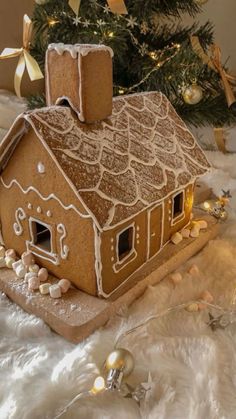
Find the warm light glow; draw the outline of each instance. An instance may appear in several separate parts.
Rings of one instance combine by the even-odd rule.
[[[114,38],[114,32],[108,32],[108,37],[112,38],[113,36]]]
[[[209,210],[210,209],[210,205],[206,200],[203,205],[205,210]]]
[[[176,44],[176,48],[179,49],[180,49],[181,45],[180,44]]]
[[[157,54],[154,50],[154,52],[150,52],[149,55],[153,60],[156,60],[157,58]]]
[[[91,391],[92,393],[96,394],[104,390],[105,390],[105,381],[103,377],[102,376],[98,376],[95,380],[93,386],[93,387]]]
[[[48,24],[49,26],[53,26],[58,23],[59,23],[59,21],[55,19],[52,18],[48,18]]]
[[[119,91],[119,94],[124,94],[125,93],[124,89],[119,89],[118,93]]]

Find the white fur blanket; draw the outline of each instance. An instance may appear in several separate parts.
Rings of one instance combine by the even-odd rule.
[[[175,288],[167,278],[156,286],[148,288],[146,293],[127,310],[114,319],[104,328],[99,330],[78,346],[71,344],[55,334],[39,319],[29,315],[13,304],[2,293],[0,300],[0,419],[53,419],[58,411],[80,392],[91,388],[93,382],[98,374],[107,355],[113,348],[115,338],[121,330],[129,329],[150,315],[157,313],[168,307],[197,298],[202,291],[208,289],[214,296],[216,304],[228,305],[236,284],[236,155],[222,155],[218,153],[208,153],[216,169],[206,178],[217,194],[222,189],[231,189],[233,196],[231,203],[230,219],[223,225],[220,237],[212,241],[195,257],[180,269],[185,279]],[[135,361],[135,368],[128,381],[134,387],[147,380],[151,372],[152,385],[145,402],[139,406],[134,400],[122,398],[117,392],[103,394],[78,401],[63,417],[69,419],[196,419],[236,419],[236,323],[223,330],[212,331],[207,325],[208,319],[207,310],[196,313],[189,313],[183,310],[153,321],[124,339],[121,345],[133,353]],[[192,276],[186,272],[191,263],[197,263],[201,274]]]

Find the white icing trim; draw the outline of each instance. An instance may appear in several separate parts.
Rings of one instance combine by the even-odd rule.
[[[0,245],[4,245],[3,246],[5,245],[2,234],[2,226],[0,221]]]
[[[18,236],[22,235],[23,231],[23,228],[21,222],[22,221],[26,219],[26,215],[24,210],[20,207],[15,211],[15,217],[16,221],[13,225],[13,229],[16,235]]]
[[[116,262],[113,266],[113,270],[116,274],[117,273],[122,269],[125,267],[134,260],[137,256],[137,252],[135,248],[135,222],[134,222],[129,225],[125,227],[120,231],[117,233],[116,238]],[[124,258],[120,259],[119,258],[119,238],[122,233],[131,228],[132,228],[133,232],[132,233],[132,247],[129,252]]]
[[[69,247],[67,245],[63,245],[63,240],[66,238],[67,234],[66,229],[64,225],[64,224],[61,223],[57,225],[57,231],[60,235],[61,233],[60,242],[60,254],[62,259],[67,259],[68,257],[69,251]]]
[[[48,45],[48,51],[55,50],[59,55],[63,55],[64,52],[69,52],[72,58],[76,59],[78,55],[85,56],[92,52],[103,51],[105,51],[109,53],[112,58],[114,54],[113,50],[109,47],[102,44],[72,44],[56,43],[52,43]]]
[[[80,104],[81,110],[78,110],[74,105],[72,102],[70,97],[66,96],[62,96],[60,97],[56,100],[55,105],[60,106],[63,100],[66,100],[77,115],[79,120],[82,122],[86,121],[85,120],[83,116],[82,105],[83,102],[82,101],[80,96],[80,92],[81,88],[80,87],[82,84],[83,83],[79,82],[79,90]]]
[[[32,186],[30,186],[26,189],[24,189],[16,179],[10,180],[12,181],[8,184],[5,183],[2,177],[0,177],[0,180],[2,184],[6,189],[10,189],[14,184],[18,186],[19,188],[24,194],[28,194],[30,191],[34,191],[43,201],[47,201],[51,199],[53,199],[57,201],[61,206],[63,209],[68,210],[73,209],[77,214],[83,218],[91,218],[90,215],[86,215],[81,213],[73,204],[67,205],[69,206],[64,205],[60,199],[54,194],[52,193],[46,197],[43,196],[37,189]]]
[[[161,249],[163,245],[164,227],[164,202],[161,203],[156,205],[149,209],[147,213],[147,227],[148,231],[147,238],[147,262],[150,258],[151,260],[150,253],[151,249],[150,248],[151,237],[153,237],[153,235],[151,235],[151,228],[150,230],[151,222],[150,224],[151,218],[151,214],[156,208],[161,207],[161,221],[160,219],[161,227],[160,248]],[[156,254],[157,254],[159,250],[155,253]]]
[[[40,220],[33,217],[29,217],[29,227],[31,239],[31,241],[27,240],[26,243],[27,251],[30,251],[35,255],[41,258],[49,261],[55,265],[59,265],[59,257],[57,253],[53,252],[53,241],[52,237],[53,235],[52,226]],[[33,234],[32,222],[36,222],[46,227],[50,232],[50,238],[51,252],[44,250],[42,247],[35,245],[34,241],[35,239],[34,232]]]
[[[178,222],[182,221],[185,217],[185,202],[186,198],[185,189],[179,189],[172,197],[172,203],[171,222],[171,226],[173,226],[177,224]],[[181,192],[183,197],[182,204],[182,212],[178,214],[174,218],[174,198],[178,195],[180,194]]]
[[[101,234],[94,223],[93,222],[94,236],[94,243],[95,263],[95,269],[97,285],[97,289],[98,295],[102,295],[103,291],[102,282],[102,271],[101,252]]]

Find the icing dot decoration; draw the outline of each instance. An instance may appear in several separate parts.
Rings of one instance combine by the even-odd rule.
[[[28,203],[27,207],[29,208],[27,209],[32,209],[32,207],[33,207],[31,203]]]
[[[40,206],[38,207],[37,208],[37,213],[42,213],[42,210]]]
[[[37,169],[38,173],[43,174],[45,173],[45,167],[43,163],[42,162],[38,162],[37,167]]]
[[[52,215],[51,211],[49,209],[46,214],[48,216],[46,217],[51,217]]]

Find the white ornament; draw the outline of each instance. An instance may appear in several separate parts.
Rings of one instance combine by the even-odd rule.
[[[38,173],[43,174],[45,173],[45,167],[43,163],[41,162],[40,161],[37,165],[37,169]]]

